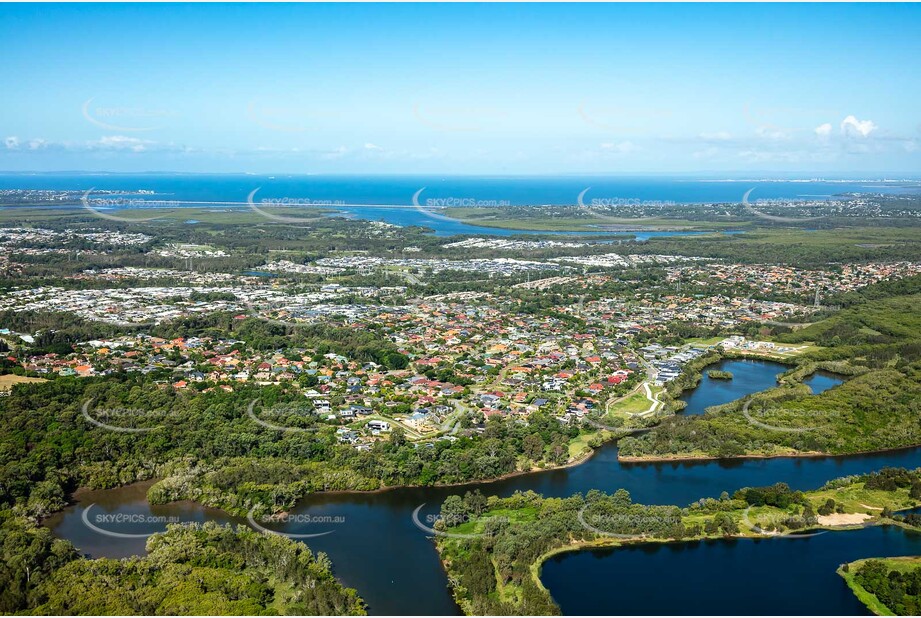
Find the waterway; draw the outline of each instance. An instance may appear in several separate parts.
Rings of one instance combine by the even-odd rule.
[[[756,359],[724,359],[705,368],[698,386],[682,394],[680,399],[688,404],[681,413],[687,415],[702,415],[708,407],[725,404],[752,393],[769,389],[777,386],[777,376],[789,370],[789,366],[771,361]],[[844,382],[843,378],[832,373],[820,371],[810,375],[804,382],[816,395]],[[710,378],[707,372],[711,370],[728,371],[734,375],[731,380]]]
[[[479,488],[484,494],[506,496],[516,491],[534,491],[549,496],[567,496],[595,488],[609,493],[624,487],[638,503],[685,505],[701,497],[716,497],[722,492],[783,481],[798,489],[814,488],[833,478],[872,471],[886,466],[921,467],[921,448],[847,457],[795,458],[653,463],[622,463],[617,460],[617,445],[609,442],[581,465],[456,487],[403,488],[371,493],[318,493],[305,498],[292,513],[302,520],[273,527],[282,532],[323,535],[304,540],[313,550],[329,553],[341,582],[359,590],[373,614],[448,615],[458,614],[432,540],[412,522],[415,509],[424,524],[448,495]],[[851,614],[861,609],[847,601],[833,572],[838,563],[856,557],[921,552],[901,530],[873,530],[822,535],[811,540],[733,541],[572,554],[555,559],[545,570],[545,581],[565,613],[836,613]],[[113,538],[98,530],[143,535],[164,529],[169,520],[247,524],[244,520],[188,502],[151,506],[144,497],[148,483],[110,490],[78,493],[74,504],[45,522],[56,535],[70,540],[83,552],[94,557],[122,557],[144,553],[145,537]],[[732,398],[771,387],[784,366],[764,361],[732,361],[746,366],[724,365],[734,373]],[[706,378],[690,395],[702,407],[724,402],[723,382]],[[653,594],[667,585],[675,594]],[[773,605],[764,603],[762,597],[777,596]],[[694,605],[673,605],[694,598]],[[608,578],[596,577],[596,572],[608,573]]]

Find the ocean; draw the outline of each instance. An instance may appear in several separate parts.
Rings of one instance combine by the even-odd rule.
[[[303,204],[325,202],[372,205],[412,205],[414,194],[421,205],[558,205],[577,204],[581,193],[585,203],[640,202],[644,201],[686,203],[740,202],[747,189],[756,188],[750,199],[827,199],[840,193],[900,193],[921,191],[921,181],[767,179],[755,177],[739,178],[702,178],[655,176],[567,176],[559,177],[529,176],[402,176],[264,175],[154,174],[2,173],[0,177],[0,189],[30,189],[134,191],[141,190],[153,191],[162,200],[245,203],[250,192],[258,188],[257,200],[300,200]]]

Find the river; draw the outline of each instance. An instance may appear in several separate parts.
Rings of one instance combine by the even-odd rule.
[[[338,576],[345,585],[357,588],[373,614],[450,615],[458,613],[432,541],[412,522],[413,511],[422,504],[421,517],[435,513],[446,496],[478,488],[485,494],[508,495],[516,491],[532,490],[548,496],[566,496],[595,488],[608,492],[625,487],[636,502],[685,505],[701,497],[718,496],[721,492],[783,481],[798,489],[814,488],[833,478],[875,470],[887,466],[918,467],[921,463],[921,448],[847,457],[795,458],[628,464],[617,461],[617,444],[603,445],[589,460],[577,466],[457,487],[402,488],[372,493],[320,493],[309,496],[292,511],[294,518],[332,518],[325,522],[290,522],[277,529],[300,534],[324,534],[304,541],[313,549],[329,553]],[[141,535],[163,529],[166,519],[246,523],[221,512],[186,502],[152,507],[144,500],[145,483],[118,489],[77,494],[75,503],[45,522],[57,535],[70,540],[88,555],[119,557],[143,553],[145,538],[111,538],[86,526],[84,519],[101,529]],[[781,553],[772,564],[788,564],[798,569],[802,541],[742,542],[724,544],[703,558],[694,577],[711,573],[693,589],[703,613],[761,611],[761,607],[722,605],[727,592],[721,574],[736,571],[762,549]],[[618,568],[585,552],[560,558],[547,571],[549,588],[566,613],[583,613],[585,607],[568,605],[575,592],[565,588],[569,577],[578,579],[584,569],[581,561],[592,561],[593,568]],[[607,586],[578,590],[585,603],[606,603],[607,612],[638,613],[645,596],[640,588],[625,584],[623,594],[612,595],[611,578]],[[643,562],[643,556],[658,556],[653,550],[630,550],[637,579],[644,575],[660,583],[668,576],[669,586],[686,574],[686,568],[676,565],[659,568],[654,560]],[[845,546],[854,538],[854,558],[885,553],[885,547],[861,542],[862,535],[891,534],[873,531],[819,536],[840,539]],[[760,391],[769,375],[768,388],[783,367],[774,363],[751,364],[761,369],[757,380],[738,376],[738,384]],[[746,581],[746,588],[770,587],[777,567],[764,572],[755,567]],[[701,555],[695,546],[660,549],[661,555]],[[809,592],[821,598],[841,591],[820,586]],[[703,381],[698,389],[712,389]],[[679,613],[691,611],[686,605]]]

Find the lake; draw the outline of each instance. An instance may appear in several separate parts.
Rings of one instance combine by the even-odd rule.
[[[812,390],[813,394],[819,394],[833,387],[843,383],[844,379],[839,375],[829,372],[820,370],[812,374],[803,381]]]
[[[798,539],[739,539],[704,541],[680,544],[647,544],[621,548],[578,552],[554,556],[543,565],[542,579],[565,615],[816,615],[872,615],[835,572],[841,564],[861,558],[921,554],[921,534],[888,526],[834,532]]]
[[[789,370],[791,367],[777,362],[755,359],[724,359],[708,366],[703,370],[702,378],[698,386],[682,394],[680,399],[688,404],[680,413],[688,415],[702,415],[708,407],[725,404],[752,393],[769,389],[777,386],[777,376]],[[843,378],[828,372],[820,371],[812,374],[804,381],[811,389],[815,395],[844,382]],[[732,380],[710,378],[706,373],[711,370],[727,371],[733,374]]]

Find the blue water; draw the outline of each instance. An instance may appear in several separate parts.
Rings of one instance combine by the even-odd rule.
[[[744,486],[763,486],[782,481],[797,489],[817,488],[829,479],[872,471],[888,466],[915,468],[921,466],[921,448],[845,457],[759,459],[628,464],[617,461],[617,445],[608,442],[582,465],[467,486],[424,488],[403,488],[377,493],[317,493],[306,498],[293,513],[344,518],[332,534],[305,540],[314,551],[324,551],[332,558],[338,577],[348,586],[356,587],[369,603],[371,613],[391,615],[454,615],[460,612],[453,602],[432,541],[412,523],[411,514],[423,504],[422,516],[435,512],[447,496],[478,488],[486,495],[508,496],[517,491],[533,491],[558,498],[597,489],[610,493],[624,487],[637,503],[686,505],[702,497],[718,497],[723,490],[731,492]],[[111,539],[83,526],[80,515],[92,504],[103,512],[136,515],[176,516],[182,521],[242,522],[221,512],[190,503],[177,503],[152,507],[145,501],[143,488],[134,486],[85,494],[75,504],[45,521],[56,535],[71,540],[82,551],[94,556],[120,557],[144,553],[145,539]],[[697,588],[698,613],[729,612],[719,604],[725,589],[717,576]],[[733,571],[751,556],[729,552],[706,558],[711,573]],[[679,579],[688,575],[680,568],[639,565],[642,574],[663,585],[662,576],[668,573]],[[853,557],[884,554],[886,546],[877,544],[863,545],[859,538],[842,534],[841,544],[854,537]],[[633,587],[624,587],[616,597],[632,609],[646,597]],[[300,534],[313,534],[327,530],[322,524],[290,524],[281,529]],[[795,567],[801,559],[796,542],[786,541],[785,560]],[[566,613],[572,613],[559,587],[550,586]],[[592,591],[593,600],[613,598],[608,587]],[[819,587],[812,592],[823,598],[834,592]],[[136,527],[122,532],[139,532],[146,524]],[[726,547],[745,550],[744,543]],[[153,532],[165,526],[146,526]],[[775,568],[763,573],[773,577]],[[603,566],[599,560],[590,563]]]
[[[332,208],[340,214],[350,218],[384,222],[401,226],[420,226],[432,229],[435,236],[448,236],[464,234],[475,235],[509,236],[526,235],[577,236],[595,236],[632,238],[641,241],[645,241],[655,237],[688,236],[704,235],[711,232],[699,231],[645,231],[625,232],[595,231],[558,231],[505,229],[467,224],[450,218],[450,209],[445,209],[430,214],[424,209],[418,209],[412,206],[400,207],[346,206],[338,207],[323,206],[324,209]],[[726,234],[736,234],[742,232],[735,230],[720,232]]]
[[[790,368],[777,362],[758,360],[731,360],[726,359],[705,368],[699,386],[685,393],[679,398],[688,405],[682,410],[682,414],[691,415],[703,414],[707,407],[725,404],[755,392],[766,390],[777,385],[776,376],[786,371]],[[730,371],[734,375],[732,380],[712,379],[706,374],[710,370]]]
[[[400,488],[378,493],[316,493],[303,500],[292,513],[342,519],[328,535],[306,539],[311,549],[329,553],[339,578],[347,585],[358,589],[376,615],[454,615],[460,612],[452,598],[432,540],[412,523],[412,513],[421,506],[421,517],[435,513],[446,497],[478,488],[486,495],[508,496],[517,491],[534,491],[549,497],[564,497],[597,489],[611,493],[623,487],[639,503],[686,505],[702,497],[712,497],[747,486],[763,486],[783,481],[800,490],[819,487],[830,479],[872,471],[888,466],[915,468],[921,466],[921,448],[845,457],[754,459],[645,463],[620,463],[616,443],[607,443],[581,465],[508,478],[493,482],[453,487]],[[545,569],[545,581],[566,613],[785,613],[789,607],[778,600],[757,608],[739,609],[736,588],[743,582],[772,586],[770,578],[781,577],[784,585],[803,564],[813,565],[810,594],[827,602],[833,613],[849,614],[858,611],[825,570],[830,564],[832,576],[837,561],[891,553],[918,553],[917,547],[905,547],[902,532],[868,531],[817,537],[806,546],[797,541],[696,544],[610,554],[583,553],[561,558]],[[97,513],[173,517],[183,521],[243,522],[222,512],[186,502],[152,506],[145,499],[146,486],[131,486],[83,494],[76,503],[45,521],[56,535],[71,540],[80,550],[94,556],[122,557],[144,553],[145,538],[115,540],[85,527],[81,518],[92,504]],[[785,366],[765,361],[726,361],[721,366],[734,372],[733,393],[723,392],[728,383],[705,379],[689,397],[700,397],[702,405],[772,387]],[[327,532],[329,524],[289,523],[277,529],[300,534]],[[650,587],[661,587],[664,576],[669,575],[668,586],[677,593],[649,598]],[[678,609],[667,602],[692,592],[695,605]],[[155,532],[165,525],[141,523],[119,532]],[[755,569],[744,578],[740,572],[745,564]],[[802,613],[812,613],[812,605],[802,605]],[[619,594],[610,594],[613,583],[617,581]],[[809,551],[805,558],[799,553],[805,546]]]
[[[804,382],[812,390],[813,394],[819,394],[844,382],[843,378],[833,373],[822,371],[817,371],[808,377]]]
[[[558,555],[543,565],[542,580],[566,615],[871,615],[835,572],[841,564],[862,558],[921,554],[921,534],[894,527],[872,527],[854,531],[841,531],[798,539],[722,540],[660,545],[652,544]]]
[[[680,413],[687,415],[703,415],[708,407],[721,405],[736,400],[753,393],[769,389],[777,386],[777,376],[787,371],[790,367],[776,362],[754,359],[735,360],[725,359],[717,363],[707,366],[703,371],[701,380],[697,387],[683,393],[679,398],[688,404]],[[802,382],[811,388],[813,394],[819,394],[844,382],[843,377],[829,372],[817,371]],[[706,373],[711,370],[728,371],[733,374],[732,380],[712,379]]]
[[[68,173],[36,174],[0,173],[0,188],[88,190],[154,190],[161,199],[244,202],[251,191],[259,189],[256,199],[284,197],[317,200],[340,200],[347,204],[385,204],[410,205],[414,194],[424,188],[418,199],[423,206],[427,200],[447,198],[508,201],[512,205],[549,205],[575,204],[581,191],[589,189],[582,200],[587,204],[594,199],[624,199],[670,201],[679,203],[740,202],[746,190],[757,187],[751,198],[804,198],[819,199],[846,192],[900,193],[918,189],[919,183],[912,189],[898,183],[847,181],[796,182],[789,180],[740,179],[726,182],[720,177],[701,178],[656,176],[567,176],[563,177],[481,176],[388,176],[294,175],[200,174],[78,174]]]
[[[747,189],[757,187],[751,198],[799,198],[822,199],[844,192],[900,193],[919,190],[920,184],[909,187],[903,184],[887,183],[773,180],[748,180],[724,181],[718,178],[701,178],[648,176],[642,177],[450,177],[428,176],[308,176],[140,174],[0,174],[0,189],[35,189],[132,191],[143,190],[154,191],[155,195],[139,196],[145,200],[192,202],[184,205],[192,207],[224,203],[244,207],[251,192],[259,189],[253,200],[257,205],[263,200],[297,200],[299,204],[319,202],[371,206],[359,209],[344,207],[339,210],[349,216],[401,225],[423,225],[433,229],[437,235],[470,234],[513,235],[527,232],[481,227],[429,217],[415,209],[373,208],[378,205],[412,206],[414,197],[425,208],[431,200],[447,199],[522,205],[574,205],[583,193],[583,203],[591,204],[593,200],[623,200],[672,202],[681,204],[720,202],[739,203]],[[644,232],[635,235],[640,241],[656,236],[689,235],[695,232]]]

